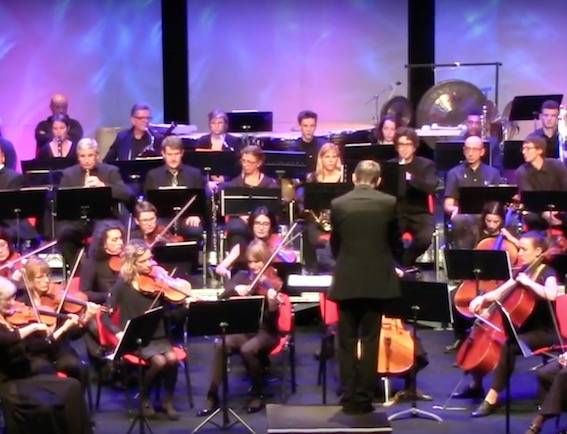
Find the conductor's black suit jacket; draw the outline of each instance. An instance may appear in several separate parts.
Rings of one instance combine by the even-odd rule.
[[[395,197],[376,190],[369,186],[360,185],[355,187],[352,191],[332,201],[331,208],[331,248],[336,260],[336,264],[333,282],[329,295],[330,300],[339,301],[354,299],[390,299],[400,296],[399,282],[395,270],[395,258],[398,258],[402,250],[400,233],[398,229],[396,203]]]

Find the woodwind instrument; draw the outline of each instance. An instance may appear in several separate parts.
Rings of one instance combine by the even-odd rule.
[[[89,186],[87,184],[88,179],[90,176],[90,169],[86,169],[85,172],[85,178],[84,185],[85,187]]]

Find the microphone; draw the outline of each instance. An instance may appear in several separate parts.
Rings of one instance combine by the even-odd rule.
[[[400,86],[403,83],[400,81],[396,81],[394,82],[389,84],[385,87],[383,88],[376,94],[367,101],[366,104],[369,104],[370,102],[378,100],[380,96],[389,91],[392,92],[394,91],[396,87]]]

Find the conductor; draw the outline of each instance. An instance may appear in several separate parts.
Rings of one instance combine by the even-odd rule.
[[[330,240],[332,252],[336,259],[336,267],[329,298],[338,304],[339,314],[338,331],[340,376],[343,388],[341,401],[343,412],[350,414],[365,414],[373,411],[372,401],[377,368],[378,342],[381,316],[389,299],[401,296],[393,258],[400,258],[402,249],[401,238],[397,222],[396,198],[374,189],[380,184],[380,165],[374,161],[366,160],[358,163],[352,177],[354,189],[348,193],[333,200],[331,206],[331,217],[332,231]],[[357,342],[359,338],[362,344],[360,357],[357,356]]]

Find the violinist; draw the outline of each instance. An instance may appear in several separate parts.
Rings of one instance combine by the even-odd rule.
[[[41,322],[33,322],[17,327],[11,323],[19,312],[15,312],[15,300],[16,288],[11,282],[0,276],[0,398],[3,407],[5,430],[6,434],[13,434],[27,432],[51,432],[89,434],[92,430],[81,385],[75,378],[61,378],[57,377],[53,366],[40,363],[30,354],[28,346],[32,338],[45,340],[49,328]],[[59,331],[52,335],[52,339],[57,339]],[[65,414],[58,414],[61,410]]]
[[[250,216],[248,220],[248,228],[253,237],[253,241],[259,240],[265,242],[270,250],[274,251],[282,239],[277,232],[278,228],[276,217],[268,208],[262,206],[255,209]],[[236,267],[245,268],[246,257],[245,254],[248,244],[247,240],[234,245],[222,262],[216,267],[215,272],[220,276],[230,278],[231,274],[231,268]],[[297,256],[293,250],[283,247],[278,253],[274,260],[276,262],[281,262],[292,263],[297,260]]]
[[[149,246],[153,245],[156,241],[157,236],[161,233],[164,227],[158,223],[157,208],[151,203],[146,201],[142,201],[137,203],[134,209],[134,220],[138,227],[138,228],[132,231],[131,238],[134,239],[142,239]],[[182,241],[183,238],[167,231],[158,242],[171,242]]]
[[[453,168],[447,173],[445,189],[444,210],[450,221],[452,227],[451,234],[451,243],[453,248],[466,249],[471,249],[474,247],[477,235],[469,229],[478,226],[478,214],[464,214],[459,211],[459,188],[464,187],[485,186],[499,183],[501,178],[498,170],[481,162],[485,152],[485,147],[480,137],[476,136],[468,136],[464,142],[463,151],[465,162]]]
[[[4,230],[0,228],[0,267],[10,262],[15,260],[21,256],[14,248],[10,235]],[[22,265],[17,265],[19,266],[10,267],[0,270],[0,276],[5,277],[11,280],[15,281],[19,281],[21,278],[21,273],[19,269]]]
[[[558,286],[555,273],[549,266],[539,263],[544,253],[547,249],[547,241],[543,235],[533,230],[522,235],[519,241],[518,264],[522,269],[517,276],[493,291],[477,296],[470,302],[469,309],[476,314],[481,314],[483,309],[501,298],[512,285],[520,286],[533,293],[536,298],[534,309],[518,331],[519,338],[532,349],[554,344],[555,338],[550,301],[554,301],[558,293]],[[484,397],[483,403],[472,413],[472,417],[484,417],[494,412],[498,404],[498,394],[504,389],[507,377],[511,375],[514,369],[515,355],[520,353],[516,343],[510,345],[506,343],[501,346],[501,352],[488,393],[484,395],[482,384],[482,374],[472,372],[474,381],[464,390],[457,393],[454,397],[467,398]],[[510,370],[506,372],[506,362],[507,358]]]
[[[150,190],[154,190],[164,187],[186,187],[192,189],[199,189],[204,187],[204,179],[200,170],[188,165],[182,164],[184,152],[183,144],[180,137],[174,136],[168,136],[163,141],[161,147],[161,152],[164,162],[163,166],[150,170],[147,174],[145,179],[144,188],[145,195]],[[196,239],[201,237],[203,232],[202,222],[200,217],[196,215],[190,215],[183,220],[183,224],[179,225],[178,232],[189,239]]]
[[[144,313],[151,307],[155,307],[156,301],[160,304],[164,303],[159,290],[153,291],[151,287],[146,287],[141,283],[152,275],[155,264],[153,260],[151,251],[142,240],[134,239],[127,244],[124,250],[123,260],[118,279],[112,290],[109,304],[113,311],[120,311],[120,327],[113,324],[109,315],[103,315],[103,324],[120,338],[127,321]],[[162,323],[158,328],[150,343],[141,349],[141,357],[148,362],[143,383],[145,387],[140,391],[144,415],[148,417],[155,417],[156,413],[149,396],[150,389],[154,380],[158,374],[162,374],[165,391],[164,409],[168,418],[174,420],[180,418],[174,406],[174,393],[177,376],[177,369],[178,361],[170,340],[166,334],[166,326]]]
[[[282,282],[276,275],[275,270],[268,268],[258,284],[254,288],[250,288],[250,283],[254,281],[258,273],[264,266],[270,255],[270,249],[263,241],[255,240],[246,248],[246,255],[248,266],[246,271],[242,270],[232,276],[220,298],[227,298],[232,296],[265,295],[266,299],[263,321],[257,334],[231,334],[226,337],[226,347],[229,354],[234,351],[239,351],[245,363],[252,382],[251,396],[247,406],[247,413],[256,413],[264,407],[264,402],[262,394],[262,367],[260,355],[269,353],[277,344],[279,339],[277,324],[279,310],[278,292],[281,288]],[[219,405],[218,389],[222,380],[222,345],[218,339],[215,343],[212,365],[212,377],[207,396],[207,406],[198,412],[198,416],[207,416],[216,410]]]
[[[45,362],[51,364],[58,371],[63,372],[69,376],[77,379],[85,385],[88,375],[86,368],[82,365],[80,357],[70,343],[70,333],[76,333],[92,316],[92,310],[88,310],[80,321],[76,314],[68,314],[69,318],[53,335],[58,337],[50,344],[46,345],[44,340],[37,340],[37,347],[31,350],[39,357],[43,358]],[[57,289],[51,280],[51,271],[47,262],[36,256],[31,256],[27,261],[24,267],[24,277],[29,289],[29,294],[33,299],[33,305],[40,307],[44,306],[55,309],[52,301],[57,305],[60,300],[52,297]]]

